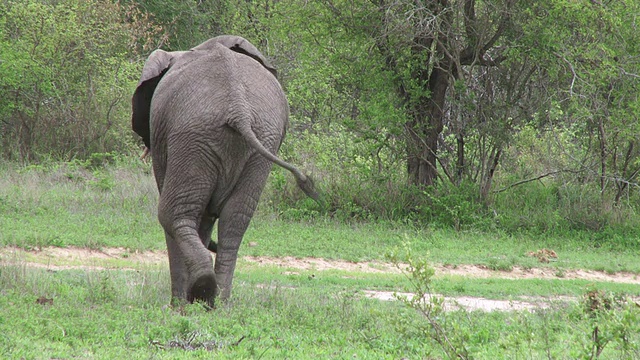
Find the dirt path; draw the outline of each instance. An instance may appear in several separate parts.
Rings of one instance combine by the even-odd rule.
[[[159,265],[168,264],[166,251],[131,252],[123,248],[105,248],[98,250],[71,247],[65,248],[49,247],[29,250],[13,247],[0,248],[0,263],[15,259],[31,267],[44,267],[54,269],[87,269],[134,268],[138,265]],[[636,284],[640,285],[640,275],[636,274],[623,272],[611,274],[606,272],[587,270],[563,270],[559,272],[556,268],[546,267],[525,269],[517,266],[510,271],[501,271],[493,270],[481,265],[439,265],[435,264],[436,276],[456,276],[478,278],[527,279],[584,279],[582,280]],[[332,260],[317,258],[273,257],[266,257],[244,256],[239,261],[260,266],[275,266],[290,270],[313,270],[317,271],[338,270],[353,272],[376,273],[401,273],[400,269],[392,264],[378,261],[360,262],[351,262],[340,260]]]
[[[612,274],[597,271],[585,270],[565,270],[561,272],[553,268],[532,268],[526,269],[516,266],[510,271],[498,271],[489,269],[485,266],[479,265],[439,265],[434,265],[436,276],[455,276],[479,278],[525,279],[582,279],[590,281],[597,281],[636,284],[640,284],[640,275],[636,274],[623,272]],[[392,264],[377,261],[356,263],[337,260],[331,260],[312,258],[301,258],[285,257],[281,258],[244,256],[242,260],[263,265],[275,265],[283,268],[320,271],[333,269],[357,272],[376,273],[399,273],[402,271]]]
[[[169,266],[166,251],[131,252],[123,248],[106,248],[99,250],[80,248],[61,248],[51,247],[29,250],[12,247],[0,248],[0,266],[4,264],[16,264],[53,270],[78,269],[95,270],[118,269],[132,270],[147,266]],[[479,265],[463,265],[451,266],[435,265],[436,277],[445,276],[456,276],[477,278],[526,279],[582,279],[592,281],[626,283],[640,285],[640,276],[632,273],[609,273],[587,270],[564,270],[560,273],[555,268],[536,268],[526,269],[515,267],[510,271],[495,271]],[[375,261],[367,262],[352,262],[314,258],[304,258],[284,257],[280,258],[245,256],[240,259],[238,268],[242,268],[244,262],[247,266],[276,266],[282,268],[284,272],[295,273],[296,270],[311,270],[315,271],[338,270],[366,273],[400,273],[403,266],[397,267],[389,263]],[[495,311],[500,310],[521,310],[547,307],[553,301],[576,301],[576,299],[566,297],[553,299],[525,297],[509,301],[467,297],[458,297],[454,298],[445,298],[445,306],[452,308],[458,307],[473,310]],[[408,294],[379,291],[363,291],[364,296],[385,301],[395,300],[397,295],[407,297],[412,295]]]

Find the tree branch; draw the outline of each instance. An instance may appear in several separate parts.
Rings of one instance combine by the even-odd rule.
[[[470,43],[475,45],[477,41],[477,33],[475,9],[475,0],[466,0],[464,6],[464,18],[465,30]]]
[[[503,192],[512,188],[516,186],[524,184],[530,182],[542,179],[543,178],[563,172],[567,172],[567,170],[556,170],[558,171],[554,171],[543,174],[536,177],[519,181],[505,187],[501,189],[493,191],[493,193],[498,193]]]
[[[497,41],[505,32],[509,24],[510,16],[509,12],[513,4],[513,0],[506,1],[505,6],[502,12],[498,27],[492,37],[483,45],[478,44],[479,35],[475,20],[475,0],[467,0],[464,5],[465,21],[465,26],[469,42],[467,46],[462,52],[460,56],[460,63],[463,65],[471,65],[475,63],[486,66],[496,66],[506,59],[506,56],[501,55],[496,59],[492,59],[488,60],[484,58],[485,53],[494,46]]]

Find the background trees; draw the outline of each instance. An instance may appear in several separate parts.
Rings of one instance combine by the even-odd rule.
[[[123,150],[125,144],[132,144],[125,141],[126,115],[131,82],[136,78],[138,65],[131,61],[136,54],[154,47],[155,41],[162,42],[161,29],[148,22],[148,16],[131,6],[124,6],[107,1],[64,0],[50,3],[39,1],[8,1],[0,3],[0,132],[1,155],[5,158],[20,160],[36,160],[45,155],[60,158],[88,155],[95,151]]]
[[[154,48],[185,49],[222,32],[240,34],[256,44],[277,66],[292,109],[292,127],[282,155],[313,170],[330,198],[330,215],[342,218],[401,219],[449,226],[552,230],[580,229],[603,230],[612,225],[633,227],[638,197],[637,177],[640,172],[639,115],[640,47],[637,1],[511,0],[326,0],[311,2],[288,0],[239,0],[213,1],[134,0],[117,3],[104,0],[16,1],[0,1],[0,152],[5,159],[37,160],[47,155],[62,159],[104,151],[135,151],[136,140],[129,130],[129,99],[145,56]],[[312,216],[318,209],[295,193],[289,180],[276,169],[265,202],[282,216]]]

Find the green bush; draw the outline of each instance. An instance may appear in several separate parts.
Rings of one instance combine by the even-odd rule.
[[[58,159],[69,159],[77,156],[84,157],[96,152],[121,151],[131,146],[132,140],[129,127],[130,104],[127,100],[132,92],[139,72],[139,47],[162,30],[152,24],[148,16],[143,16],[135,7],[122,5],[117,2],[98,0],[65,0],[53,2],[28,1],[4,1],[0,5],[0,158],[25,161],[40,160],[48,156]]]
[[[591,243],[621,247],[635,246],[640,238],[640,226],[636,214],[637,197],[633,194],[621,205],[613,206],[611,193],[602,194],[591,182],[577,183],[572,174],[552,176],[510,187],[510,185],[531,177],[538,172],[544,172],[543,168],[532,168],[525,163],[537,161],[535,156],[522,156],[518,160],[506,157],[506,164],[494,181],[493,188],[508,190],[492,193],[489,199],[480,199],[478,185],[470,181],[463,181],[457,186],[443,181],[432,187],[424,189],[408,186],[403,161],[393,156],[398,150],[380,146],[376,141],[359,139],[347,130],[335,125],[324,130],[290,131],[279,153],[284,159],[300,167],[314,178],[328,205],[326,209],[322,209],[298,189],[292,176],[284,169],[274,167],[263,196],[262,207],[285,219],[304,220],[325,216],[344,222],[361,221],[383,221],[407,223],[419,226],[450,228],[459,230],[502,231],[509,233],[528,233],[536,235],[581,238]]]
[[[324,214],[343,221],[383,219],[398,219],[409,214],[415,208],[410,201],[413,190],[401,185],[404,181],[402,173],[397,164],[386,165],[372,154],[372,144],[366,141],[359,141],[344,129],[336,128],[323,132],[305,131],[301,133],[293,133],[288,136],[280,152],[284,159],[300,167],[311,176],[322,193],[327,204]],[[323,212],[318,205],[306,199],[305,195],[298,189],[293,178],[286,170],[274,166],[264,197],[267,204],[277,213],[285,217],[294,218]],[[377,157],[390,156],[381,150]]]
[[[473,185],[465,183],[460,186],[442,186],[423,189],[407,185],[403,164],[401,160],[393,158],[391,149],[382,147],[375,141],[360,140],[345,129],[333,128],[329,131],[293,133],[286,139],[280,154],[287,161],[300,166],[314,178],[327,203],[327,208],[323,209],[306,197],[297,187],[292,176],[285,170],[278,167],[274,168],[263,197],[263,202],[281,217],[294,220],[308,219],[321,215],[331,217],[340,221],[386,221],[416,224],[422,226],[451,227],[460,230],[474,227],[491,228],[493,219],[487,216],[486,206],[480,201]]]

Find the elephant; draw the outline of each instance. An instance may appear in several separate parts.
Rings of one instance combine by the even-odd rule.
[[[172,303],[201,301],[213,308],[215,298],[229,299],[239,248],[253,215],[273,164],[277,164],[293,173],[299,187],[314,200],[319,201],[319,195],[311,178],[276,155],[284,139],[289,116],[288,102],[274,68],[255,46],[241,36],[222,35],[212,38],[189,50],[168,52],[158,49],[151,53],[143,67],[141,77],[132,98],[132,127],[150,151],[153,171],[159,193],[158,220],[164,230],[170,268]],[[217,243],[210,239],[216,220],[218,224]],[[211,251],[216,253],[214,266]]]

